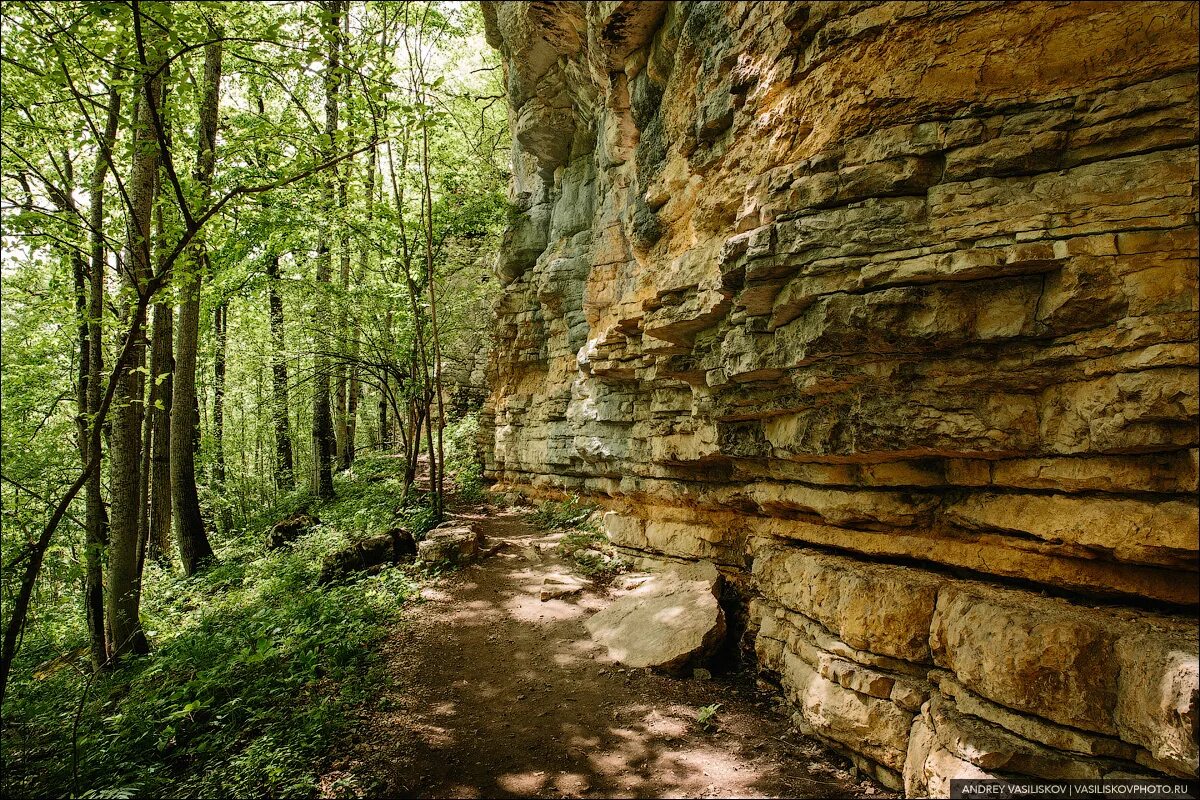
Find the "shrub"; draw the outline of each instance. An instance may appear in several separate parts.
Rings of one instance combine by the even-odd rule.
[[[55,652],[44,645],[23,649],[4,708],[5,796],[230,796],[309,797],[314,793],[317,765],[347,724],[346,709],[365,700],[380,678],[373,646],[415,590],[416,574],[398,566],[343,586],[318,588],[315,583],[323,556],[345,545],[361,528],[397,518],[393,496],[352,475],[339,483],[340,499],[314,509],[325,522],[290,548],[265,552],[260,534],[274,516],[296,512],[305,499],[289,496],[218,550],[219,564],[191,578],[180,578],[152,563],[147,565],[142,620],[155,651],[94,678],[82,669],[61,668],[35,676],[33,659]],[[62,627],[64,639],[53,646],[69,649],[85,642],[82,626]],[[78,754],[78,779],[73,776],[74,753]],[[71,738],[78,713],[78,739]]]
[[[446,427],[446,459],[447,473],[452,475],[458,496],[463,501],[469,503],[477,503],[484,500],[483,465],[479,459],[477,441],[479,427],[478,410],[465,415],[460,419]]]
[[[559,501],[549,501],[542,503],[530,518],[533,523],[540,527],[547,529],[569,529],[573,528],[590,529],[586,522],[588,517],[596,510],[596,506],[581,501],[579,496],[575,495],[565,500]]]
[[[573,561],[577,570],[584,575],[594,580],[603,582],[626,570],[629,566],[627,562],[613,551],[606,536],[590,527],[569,530],[559,542],[557,548],[559,553]]]

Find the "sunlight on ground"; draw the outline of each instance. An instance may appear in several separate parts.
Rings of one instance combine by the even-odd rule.
[[[591,640],[582,623],[591,613],[638,589],[637,580],[601,588],[586,582],[584,592],[561,599],[539,599],[545,582],[579,580],[551,549],[531,553],[530,542],[543,543],[547,537],[520,522],[502,521],[487,545],[503,544],[484,564],[436,579],[437,588],[426,590],[422,634],[396,640],[397,651],[416,657],[399,663],[410,672],[438,677],[413,696],[407,715],[379,733],[373,753],[384,747],[392,763],[390,785],[406,796],[418,785],[445,797],[534,796],[758,797],[783,795],[783,764],[806,769],[779,736],[779,721],[768,721],[752,706],[719,694],[723,712],[717,729],[702,729],[695,724],[700,706],[713,701],[716,683],[688,681],[663,682],[661,677],[617,663],[607,649]],[[682,612],[682,606],[663,611],[668,616]]]

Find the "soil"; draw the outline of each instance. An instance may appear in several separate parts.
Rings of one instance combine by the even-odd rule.
[[[341,744],[322,780],[323,796],[365,795],[395,797],[895,797],[871,782],[856,778],[848,762],[794,731],[777,699],[756,689],[753,678],[736,672],[709,679],[680,679],[622,667],[589,638],[582,621],[614,599],[614,591],[594,584],[572,598],[539,600],[544,576],[570,572],[553,547],[560,535],[533,528],[518,511],[481,508],[454,515],[476,523],[486,536],[485,547],[498,549],[479,563],[433,580],[381,647],[391,681],[359,715],[351,736]],[[701,708],[721,704],[708,731],[696,722]]]

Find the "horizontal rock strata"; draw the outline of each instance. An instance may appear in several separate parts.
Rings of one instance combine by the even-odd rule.
[[[750,599],[746,635],[762,670],[792,702],[799,726],[847,753],[881,781],[916,795],[946,796],[953,776],[1195,775],[1197,769],[1198,443],[1197,328],[1197,3],[776,3],[484,3],[489,42],[504,54],[513,138],[512,221],[496,266],[502,283],[482,431],[488,474],[502,489],[549,497],[578,492],[607,507],[606,534],[630,556],[711,561]]]

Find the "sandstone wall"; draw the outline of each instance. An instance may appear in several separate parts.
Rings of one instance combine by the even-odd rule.
[[[909,795],[947,794],[949,778],[990,774],[1077,777],[1132,774],[1195,775],[1197,768],[1197,230],[1197,3],[764,3],[484,3],[490,42],[505,55],[514,142],[513,218],[497,268],[503,284],[484,426],[491,478],[529,494],[582,493],[609,507],[607,534],[633,554],[715,561],[751,601],[746,634],[762,669],[795,704],[797,722]]]

